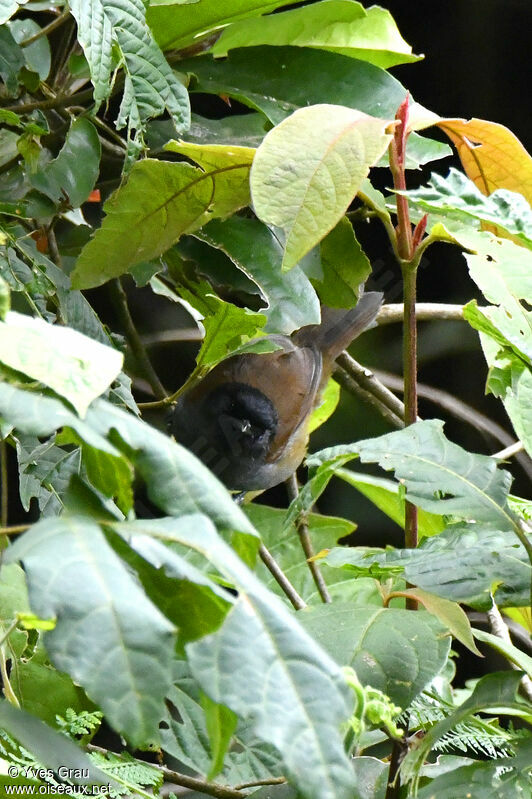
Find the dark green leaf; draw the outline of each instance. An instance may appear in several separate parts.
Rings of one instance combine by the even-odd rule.
[[[446,661],[450,646],[450,637],[442,637],[443,627],[429,614],[420,612],[416,614],[397,608],[376,608],[360,607],[350,604],[335,603],[306,609],[300,614],[301,624],[339,664],[352,667],[363,685],[369,685],[386,693],[392,701],[403,709],[407,707],[417,694],[439,673]]]
[[[14,95],[17,89],[18,83],[18,73],[25,64],[23,52],[6,26],[0,27],[0,76],[5,83],[8,94]]]

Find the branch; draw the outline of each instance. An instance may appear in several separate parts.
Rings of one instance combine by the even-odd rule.
[[[21,47],[27,47],[42,37],[47,35],[62,25],[70,16],[70,10],[66,10],[58,16],[47,25],[38,31],[33,35],[24,40],[20,44]]]
[[[273,557],[267,548],[262,543],[258,551],[261,559],[290,601],[293,606],[296,610],[300,610],[308,606],[290,582]]]
[[[340,369],[335,370],[334,377],[348,390],[368,402],[395,427],[402,428],[405,410],[404,405],[390,390],[383,385],[372,371],[359,363],[345,351],[336,359]]]
[[[307,564],[321,598],[324,603],[331,603],[331,598],[327,586],[319,568],[318,564],[314,559],[314,553],[310,537],[308,525],[306,519],[306,514],[300,513],[296,521],[296,527],[302,548],[305,555]],[[298,494],[298,487],[297,478],[295,473],[285,482],[290,502],[297,498]]]
[[[8,520],[8,481],[7,458],[7,448],[5,439],[0,440],[0,524],[3,529],[7,528]]]
[[[127,302],[127,296],[121,283],[119,277],[110,281],[109,285],[111,294],[114,301],[120,322],[132,351],[138,363],[145,375],[156,397],[160,400],[165,400],[167,396],[166,392],[153,367],[132,319]]]
[[[419,321],[432,320],[457,320],[464,321],[462,305],[442,303],[416,303],[416,318]],[[403,321],[404,309],[403,303],[391,303],[382,306],[377,317],[377,321],[379,326]]]

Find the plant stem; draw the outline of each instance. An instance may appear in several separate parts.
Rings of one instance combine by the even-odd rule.
[[[110,289],[116,308],[119,319],[131,349],[137,361],[150,385],[156,397],[160,400],[165,400],[167,395],[165,390],[156,373],[153,367],[132,319],[127,302],[127,296],[121,283],[119,277],[110,282]]]
[[[296,521],[296,527],[302,548],[305,555],[308,566],[319,594],[324,603],[331,603],[331,598],[326,584],[317,562],[313,560],[314,554],[305,513],[300,513]],[[286,482],[290,503],[298,497],[298,487],[297,478],[295,472]]]
[[[402,428],[402,424],[405,414],[405,407],[402,401],[395,396],[386,386],[381,383],[372,370],[362,365],[346,352],[343,352],[336,361],[347,373],[351,377],[358,383],[358,385],[383,404],[390,412],[396,416],[399,423],[398,426]]]
[[[46,100],[38,101],[22,104],[18,104],[6,106],[0,106],[2,109],[15,112],[19,114],[29,113],[35,110],[46,110],[64,107],[68,107],[72,105],[82,105],[86,101],[92,99],[93,95],[93,87],[73,95],[60,95]]]
[[[451,320],[464,321],[463,314],[463,306],[458,304],[436,303],[417,303],[416,308],[416,318],[418,321],[431,320]],[[404,307],[403,303],[390,303],[382,306],[377,317],[378,326],[399,322],[403,320],[404,314]]]
[[[70,16],[70,10],[66,10],[58,16],[47,25],[38,31],[33,35],[24,40],[20,44],[21,47],[27,47],[42,37],[47,35],[62,25]]]
[[[267,548],[262,544],[259,549],[259,554],[262,560],[293,606],[297,610],[301,610],[307,606],[305,602],[292,585],[271,554]]]

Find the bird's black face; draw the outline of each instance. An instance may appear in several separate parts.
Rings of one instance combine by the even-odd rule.
[[[237,457],[260,459],[266,456],[277,429],[278,417],[272,402],[260,391],[248,385],[235,382],[220,385],[206,397],[203,404],[206,413],[213,422],[218,447]]]

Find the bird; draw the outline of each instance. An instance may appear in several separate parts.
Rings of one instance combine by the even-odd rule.
[[[178,399],[170,417],[170,430],[176,441],[194,453],[231,490],[243,492],[266,490],[286,480],[293,474],[304,459],[309,437],[308,427],[312,412],[320,403],[320,398],[334,367],[335,358],[361,333],[374,325],[382,300],[381,292],[365,292],[354,308],[347,310],[321,306],[321,323],[303,327],[290,335],[271,334],[256,341],[271,341],[277,349],[263,354],[248,352],[230,356],[215,365],[207,375],[184,391]]]

